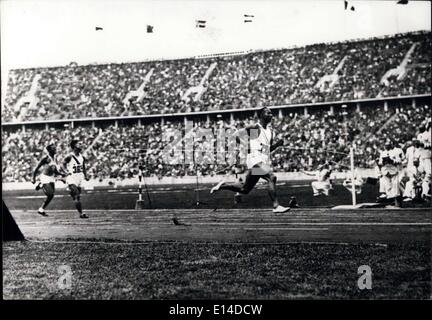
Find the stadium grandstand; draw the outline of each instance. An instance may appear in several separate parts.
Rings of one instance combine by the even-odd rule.
[[[255,107],[268,106],[278,115],[273,125],[283,138],[290,142],[288,149],[278,150],[272,160],[276,171],[291,172],[303,169],[312,170],[325,160],[340,164],[336,169],[343,170],[344,156],[353,142],[357,145],[355,165],[361,168],[373,168],[383,143],[389,138],[403,145],[419,134],[420,129],[430,118],[431,69],[430,64],[430,32],[417,32],[376,39],[317,45],[274,51],[250,52],[219,57],[146,62],[140,63],[78,66],[74,64],[67,67],[10,70],[4,108],[2,110],[2,134],[3,182],[30,181],[31,173],[44,141],[60,141],[61,150],[67,150],[67,142],[76,136],[88,147],[87,156],[91,165],[90,176],[95,179],[123,179],[137,174],[137,161],[146,161],[146,175],[160,177],[194,175],[198,169],[201,175],[214,175],[224,169],[224,164],[190,166],[162,164],[161,151],[163,147],[161,133],[171,129],[181,129],[187,119],[202,127],[213,128],[217,121],[222,127],[243,126],[255,116]]]
[[[158,114],[252,108],[258,105],[275,106],[292,104],[345,101],[370,98],[424,94],[430,93],[430,32],[416,32],[389,37],[328,44],[318,44],[292,49],[238,53],[232,55],[214,56],[209,58],[151,61],[136,63],[79,66],[72,64],[66,67],[10,70],[2,117],[3,122],[9,122],[60,119]]]

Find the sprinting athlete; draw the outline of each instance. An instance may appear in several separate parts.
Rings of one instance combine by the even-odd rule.
[[[270,153],[283,144],[283,140],[279,140],[277,143],[273,144],[273,136],[272,131],[269,127],[272,119],[272,114],[270,108],[264,107],[259,110],[259,122],[255,124],[248,126],[238,131],[239,135],[246,134],[249,136],[249,152],[246,159],[247,170],[243,184],[226,184],[223,180],[210,190],[211,194],[219,190],[227,190],[242,194],[248,194],[254,187],[261,178],[268,182],[268,191],[273,203],[273,213],[283,213],[289,211],[290,207],[284,207],[280,205],[276,194],[276,177],[272,171],[271,166]]]
[[[65,176],[65,174],[61,172],[60,166],[57,160],[56,150],[56,146],[53,144],[49,144],[45,149],[46,155],[40,160],[33,173],[32,183],[35,184],[36,182],[36,177],[40,168],[43,167],[42,173],[40,174],[39,179],[40,181],[36,187],[36,190],[42,189],[46,196],[46,198],[39,209],[38,208],[38,213],[43,216],[48,216],[45,211],[46,206],[47,207],[54,197],[55,191],[55,183],[57,175]]]
[[[70,194],[75,204],[75,206],[80,215],[80,218],[88,218],[87,214],[82,212],[82,207],[80,199],[81,193],[81,186],[83,179],[88,180],[86,173],[85,158],[81,153],[82,149],[80,141],[76,140],[72,140],[70,144],[72,151],[68,156],[64,159],[63,164],[64,169],[67,173],[66,182],[70,191]]]

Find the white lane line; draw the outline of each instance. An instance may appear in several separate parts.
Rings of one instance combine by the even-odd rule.
[[[307,222],[292,222],[268,223],[264,222],[260,223],[240,222],[236,223],[236,222],[231,223],[227,222],[221,223],[213,222],[203,223],[197,222],[192,225],[234,225],[232,224],[239,225],[237,224],[244,225],[302,225],[337,226],[360,226],[358,225],[367,226],[426,226],[432,226],[432,223],[410,222],[404,222],[397,223],[388,222],[390,223],[384,222],[341,222],[335,222],[337,223],[329,222],[328,223],[322,222],[311,223]]]
[[[316,223],[293,223],[293,224],[314,225],[330,225],[351,226],[355,226],[362,225],[366,226],[371,225],[394,226],[431,226],[432,224],[432,223],[427,222],[429,223],[413,222],[414,223],[408,222],[402,222],[398,223],[398,222],[394,223],[390,222],[389,223],[385,222],[349,222],[341,223],[343,222],[337,223],[323,223],[320,222]]]
[[[182,220],[187,222],[189,226],[229,226],[233,225],[238,226],[302,226],[432,226],[432,223],[426,222],[316,222],[312,223],[308,222],[217,222],[213,221],[205,222],[192,222],[188,220]],[[46,219],[51,227],[68,224],[72,226],[79,225],[83,226],[83,225],[96,227],[99,226],[108,226],[115,228],[116,225],[121,227],[126,225],[154,225],[159,226],[173,225],[173,223],[162,220],[158,222],[142,220],[138,221],[115,221],[112,223],[104,221],[102,223],[92,219],[85,221],[79,220],[82,223],[78,223],[78,220],[50,220]],[[31,221],[22,221],[21,224],[30,225],[36,222]]]
[[[210,219],[206,218],[194,219],[181,217],[179,221],[195,224],[223,224],[227,223],[243,225],[244,224],[255,224],[260,225],[271,224],[280,225],[287,224],[286,219],[284,221],[272,219],[267,219],[264,221],[256,219],[238,219]],[[106,224],[110,225],[121,224],[139,224],[143,223],[148,224],[162,224],[172,220],[171,217],[146,217],[142,219],[136,219],[132,220],[115,218],[107,221],[106,218],[101,219],[101,217],[90,217],[90,222],[93,224]],[[39,220],[31,219],[16,219],[24,223],[38,223],[44,221],[50,221],[57,224],[70,223],[75,223],[83,220],[78,220],[78,212],[76,216],[69,218],[61,217],[54,217],[54,219],[35,217]],[[329,219],[289,219],[288,221],[292,223],[298,223],[302,224],[307,223],[313,224],[326,223]]]
[[[183,190],[176,190],[168,191],[162,190],[164,191],[151,191],[147,192],[150,194],[165,193],[177,193],[186,192]],[[138,190],[134,192],[130,192],[120,191],[116,193],[118,194],[129,194],[136,195],[138,194]],[[200,189],[198,190],[200,191],[204,191],[206,190]],[[190,191],[195,191],[193,190],[192,190]]]
[[[265,230],[281,230],[300,231],[326,231],[329,229],[327,228],[296,228],[284,227],[286,228],[280,227],[270,227],[264,228],[266,227],[249,228],[245,228],[240,226],[236,228],[234,227],[229,228],[227,227],[218,228],[218,230],[244,230],[248,231]]]
[[[139,193],[137,188],[137,190],[132,192],[131,191],[117,190],[109,190],[102,192],[90,192],[94,195],[97,194],[102,195],[107,192],[108,193],[118,194],[131,195],[136,195]],[[150,194],[155,193],[175,193],[186,192],[183,190],[178,190],[164,191],[166,190],[158,191],[150,191],[149,189],[148,193]],[[200,189],[200,191],[204,191],[206,190]],[[87,193],[91,193],[86,191],[84,194]],[[195,190],[190,190],[193,191]]]
[[[304,228],[282,227],[259,227],[253,228],[249,227],[247,228],[240,226],[238,227],[226,227],[216,228],[216,230],[229,230],[234,231],[232,230],[245,231],[273,231],[277,230],[294,231],[327,231],[330,229],[326,228]],[[31,226],[27,226],[23,228],[23,230],[27,230],[29,231],[35,229],[39,229],[40,227]],[[127,232],[136,231],[138,230],[127,230]],[[114,228],[112,229],[109,230],[115,231],[116,229]],[[182,226],[185,227],[189,227],[187,226]],[[60,226],[56,226],[56,228],[58,227]],[[66,227],[63,228],[67,229]]]
[[[42,199],[47,197],[44,195],[37,195],[35,196],[17,196],[14,198],[21,199]],[[59,194],[61,195],[55,195],[55,198],[61,198],[66,196],[67,195],[63,195]]]
[[[85,211],[92,212],[98,212],[103,213],[107,212],[112,213],[119,212],[142,213],[155,213],[160,212],[184,214],[185,213],[194,213],[198,214],[201,212],[211,212],[216,215],[221,214],[244,214],[244,212],[254,212],[266,214],[277,217],[278,215],[272,213],[272,210],[268,208],[252,208],[230,209],[219,209],[215,212],[214,208],[200,209],[180,209],[174,208],[172,209],[146,209],[142,210],[126,209],[85,209]],[[357,215],[358,213],[363,214],[373,214],[377,212],[390,214],[392,210],[383,208],[371,209],[356,209],[355,213],[347,214],[345,209],[340,212],[334,211],[326,207],[308,207],[306,208],[296,209],[285,215],[280,215],[278,216],[299,215],[308,215],[311,213],[322,214],[322,212],[326,210],[326,214],[333,216],[344,216],[351,217]],[[432,208],[410,208],[406,210],[426,212],[430,213]],[[72,212],[77,211],[72,209],[55,209],[54,212]],[[32,210],[12,209],[11,212],[27,212]],[[398,209],[397,213],[404,214],[404,212]],[[38,197],[45,198],[45,196],[36,196]]]
[[[138,191],[134,192],[121,191],[115,190],[107,190],[106,193],[122,195],[138,195]],[[35,199],[44,198],[47,196],[41,195],[30,195],[26,196],[11,196],[7,198],[24,199]],[[87,194],[95,195],[99,195],[103,196],[104,194],[105,193],[90,191],[86,191],[81,195],[85,196]],[[68,196],[69,195],[57,194],[56,193],[55,198]],[[169,191],[170,193],[179,193],[184,191],[179,190],[175,190],[173,191]],[[158,192],[150,191],[148,192],[151,193],[167,193],[168,191]]]
[[[314,223],[306,222],[217,222],[213,221],[205,222],[195,222],[185,221],[193,225],[203,225],[214,226],[233,225],[248,226],[252,225],[262,226],[260,225],[277,226],[287,225],[312,226],[367,226],[432,226],[432,223],[412,222],[372,222],[335,222],[337,223],[329,222],[318,222]],[[162,222],[148,222],[142,219],[141,221],[143,225],[169,225],[173,223]],[[135,224],[137,222],[132,221],[131,224]]]

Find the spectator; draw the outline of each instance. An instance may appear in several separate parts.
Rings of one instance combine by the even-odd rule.
[[[254,107],[258,105],[274,106],[288,104],[346,100],[427,93],[431,92],[431,76],[430,59],[431,53],[430,32],[417,32],[376,39],[329,44],[316,44],[299,48],[256,52],[243,55],[201,59],[186,59],[133,63],[11,70],[2,115],[2,121],[54,119],[176,113]],[[399,67],[406,57],[408,61],[400,78],[390,77],[386,85],[381,83],[381,79],[387,71]],[[28,95],[34,81],[37,85],[34,96],[35,106],[31,108],[18,104],[19,99]],[[142,87],[138,97],[134,96],[127,99],[127,94]],[[416,48],[409,58],[405,56],[413,44]]]

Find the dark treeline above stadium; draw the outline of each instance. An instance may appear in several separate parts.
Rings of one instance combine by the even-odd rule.
[[[242,55],[214,56],[209,58],[150,61],[135,63],[58,67],[54,68],[19,69],[10,71],[2,116],[2,120],[7,122],[52,119],[73,119],[99,117],[157,114],[220,110],[304,103],[311,103],[431,93],[431,55],[430,32],[416,32],[389,37],[328,44],[319,44],[289,49],[255,52]]]

